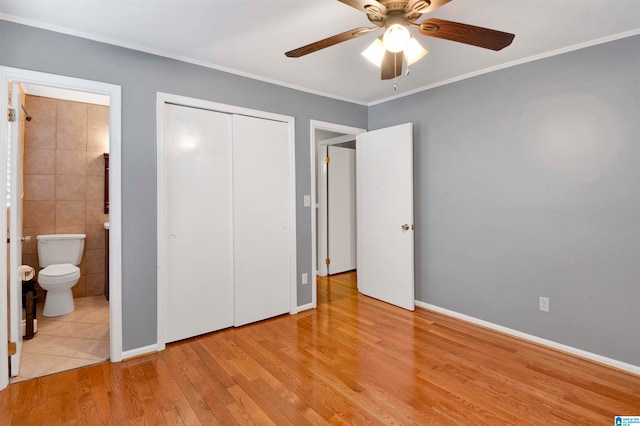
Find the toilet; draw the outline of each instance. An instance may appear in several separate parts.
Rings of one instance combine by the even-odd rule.
[[[39,265],[44,268],[39,272],[37,281],[41,288],[47,290],[43,313],[47,317],[52,317],[64,315],[74,311],[74,305],[72,287],[79,281],[80,273],[79,265],[82,259],[86,234],[53,234],[49,235],[37,235]]]

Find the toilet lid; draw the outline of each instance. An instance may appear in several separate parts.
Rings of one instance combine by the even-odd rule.
[[[40,276],[45,276],[58,277],[67,275],[71,275],[75,273],[79,272],[79,268],[77,266],[70,264],[54,264],[42,269],[39,273]]]

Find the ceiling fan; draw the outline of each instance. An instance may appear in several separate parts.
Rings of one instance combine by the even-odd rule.
[[[427,53],[409,33],[408,27],[417,28],[421,35],[449,40],[498,51],[510,45],[516,35],[510,33],[434,18],[429,18],[417,24],[422,15],[433,11],[452,0],[338,0],[365,13],[374,27],[359,27],[284,53],[288,57],[300,57],[383,28],[385,29],[384,35],[376,40],[363,54],[370,60],[380,66],[382,80],[392,79],[400,75],[405,57],[409,66]]]

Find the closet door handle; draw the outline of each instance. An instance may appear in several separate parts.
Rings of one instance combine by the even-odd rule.
[[[177,238],[175,234],[171,233],[173,234],[169,234],[168,240],[170,241],[168,242],[175,242]]]

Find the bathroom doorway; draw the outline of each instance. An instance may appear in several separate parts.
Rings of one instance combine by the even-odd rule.
[[[105,293],[107,272],[105,229],[109,221],[106,182],[109,145],[109,97],[101,95],[94,95],[30,84],[22,84],[21,103],[22,114],[20,122],[25,124],[22,136],[22,160],[18,176],[22,182],[22,267],[25,272],[23,280],[32,275],[36,291],[33,333],[26,333],[26,321],[30,321],[23,305],[24,339],[18,375],[11,378],[11,383],[103,361],[109,359],[109,306]],[[40,272],[37,236],[49,234],[85,234],[79,281],[71,288],[76,309],[68,314],[44,316],[43,311],[46,294],[36,277]]]
[[[0,295],[0,330],[6,330],[6,320],[13,330],[16,325],[15,317],[23,319],[25,330],[7,337],[16,343],[19,371],[12,369],[11,382],[32,378],[107,360],[121,361],[120,257],[120,87],[111,85],[14,69],[0,68],[5,84],[0,93],[7,100],[7,88],[20,86],[20,109],[17,115],[20,125],[11,129],[20,133],[18,137],[24,150],[20,159],[13,159],[14,174],[23,182],[21,196],[11,195],[9,189],[18,187],[16,182],[5,185],[7,174],[3,167],[3,193],[22,206],[22,227],[11,232],[15,240],[23,239],[20,249],[9,249],[11,265],[20,264],[27,280],[35,271],[36,304],[33,334],[20,341],[27,332],[25,311],[16,306],[27,300],[16,297],[19,280],[16,272],[7,282],[11,295],[8,301]],[[37,285],[38,260],[36,236],[44,234],[86,234],[84,252],[79,266],[80,278],[72,288],[75,310],[65,315],[46,317],[42,315],[44,292]],[[8,383],[8,358],[2,354],[4,347],[0,351],[0,390]],[[8,141],[3,137],[3,165],[7,163]],[[10,207],[3,213],[15,216]]]

